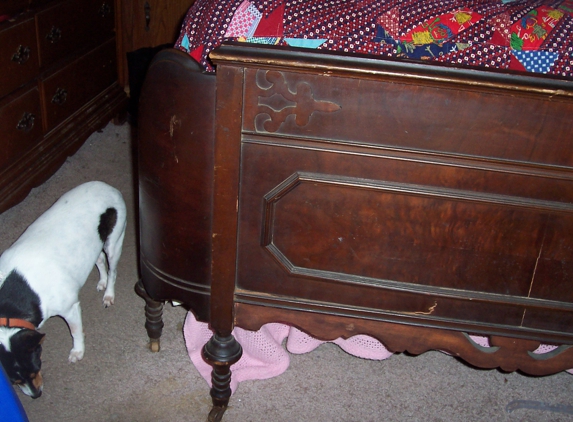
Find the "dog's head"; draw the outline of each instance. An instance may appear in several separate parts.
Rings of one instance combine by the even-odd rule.
[[[24,329],[20,329],[10,336],[7,340],[9,344],[0,343],[0,361],[5,371],[13,384],[18,385],[25,394],[37,399],[42,393],[43,383],[41,373],[41,360],[42,344],[45,335],[34,330]]]

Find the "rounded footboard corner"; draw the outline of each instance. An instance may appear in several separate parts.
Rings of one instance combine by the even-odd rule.
[[[152,299],[160,301],[175,300],[194,310],[198,318],[204,321],[208,318],[209,310],[211,243],[211,209],[213,166],[213,132],[215,105],[215,75],[202,72],[198,64],[183,52],[173,49],[164,49],[157,54],[149,67],[140,97],[135,153],[137,162],[138,182],[140,260],[141,282]]]

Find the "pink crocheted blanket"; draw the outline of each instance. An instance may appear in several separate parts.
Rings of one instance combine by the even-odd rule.
[[[289,353],[298,354],[309,353],[325,342],[318,340],[295,328],[287,325],[276,323],[265,324],[259,331],[250,331],[239,328],[234,329],[233,334],[243,349],[243,355],[237,363],[231,366],[232,375],[231,380],[231,391],[235,392],[240,382],[248,380],[267,379],[281,375],[288,367],[290,363]],[[190,359],[201,375],[211,387],[211,366],[204,361],[201,355],[201,350],[213,334],[206,323],[198,322],[193,313],[188,312],[184,326],[184,332],[185,340]],[[367,335],[357,335],[347,339],[340,338],[332,341],[348,353],[359,358],[378,360],[384,360],[394,355],[381,342]],[[483,347],[490,347],[487,337],[479,336],[469,336],[473,341]],[[541,345],[534,353],[540,354],[549,353],[557,347],[552,345]],[[283,343],[286,338],[286,350]],[[573,373],[573,369],[567,372]]]

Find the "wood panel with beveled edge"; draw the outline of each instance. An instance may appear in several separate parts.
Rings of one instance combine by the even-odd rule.
[[[540,251],[559,248],[558,225],[572,220],[571,207],[559,193],[549,199],[545,188],[554,183],[550,169],[545,177],[509,168],[504,171],[486,171],[477,163],[459,166],[430,161],[393,159],[371,149],[344,153],[290,140],[286,144],[262,138],[245,138],[242,149],[240,214],[237,287],[247,291],[298,297],[313,301],[384,310],[396,313],[416,313],[430,319],[448,319],[504,326],[521,326],[525,306],[548,306],[527,298]],[[569,303],[555,304],[561,314],[571,312]],[[571,184],[566,173],[562,182],[564,187]],[[500,193],[500,186],[504,186],[505,195]]]

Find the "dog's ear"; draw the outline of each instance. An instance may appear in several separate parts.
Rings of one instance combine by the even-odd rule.
[[[26,329],[22,329],[12,337],[12,344],[20,351],[29,353],[35,350],[39,346],[41,345],[44,340],[45,334],[39,333],[38,331]]]

